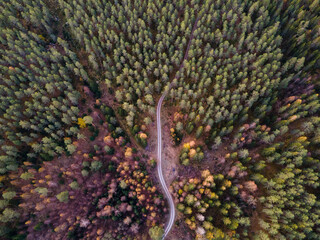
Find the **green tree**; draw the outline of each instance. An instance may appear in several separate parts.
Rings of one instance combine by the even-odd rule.
[[[91,170],[94,171],[98,171],[103,165],[101,161],[92,161],[91,164]]]
[[[12,191],[7,191],[3,193],[2,196],[5,200],[9,200],[13,199],[16,195],[16,192]]]
[[[200,138],[202,134],[203,130],[203,126],[199,126],[196,132],[196,138]]]
[[[149,229],[149,237],[150,235],[151,239],[156,240],[161,240],[164,233],[163,227],[162,229],[160,226],[155,226]]]
[[[56,198],[61,202],[65,202],[64,203],[68,202],[69,198],[69,193],[68,191],[64,191],[62,192],[57,195],[56,194]]]

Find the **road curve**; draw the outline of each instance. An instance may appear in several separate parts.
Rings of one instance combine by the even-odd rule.
[[[169,203],[170,211],[169,221],[165,229],[162,239],[166,239],[165,238],[171,229],[173,225],[175,217],[175,207],[173,199],[169,191],[163,176],[162,167],[162,141],[161,120],[161,111],[162,103],[166,95],[166,92],[164,92],[160,99],[159,99],[157,107],[157,132],[158,138],[157,136],[158,141],[157,154],[158,162],[157,167],[158,175],[159,179]]]
[[[158,102],[156,116],[157,114],[157,142],[158,140],[157,149],[157,157],[158,159],[157,170],[160,183],[168,200],[170,209],[170,214],[168,224],[167,224],[163,234],[162,239],[164,240],[167,235],[170,231],[174,223],[175,217],[175,205],[172,197],[169,191],[163,176],[162,167],[162,139],[161,118],[161,109],[163,101],[167,94],[171,86],[171,84],[170,84],[168,89],[163,93]],[[197,17],[194,24],[191,32],[190,37],[185,53],[183,60],[180,66],[178,71],[179,71],[183,68],[184,64],[184,60],[188,59],[188,54],[189,50],[193,37],[194,30],[196,29],[199,18]],[[179,78],[175,75],[175,79]]]

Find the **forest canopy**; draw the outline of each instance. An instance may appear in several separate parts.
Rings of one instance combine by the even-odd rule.
[[[1,0],[0,6],[0,239],[163,239],[170,207],[163,193],[156,166],[161,161],[157,158],[156,114],[159,98],[165,96],[162,108],[163,119],[162,130],[167,156],[164,171],[177,214],[174,225],[167,239],[320,239],[320,130],[319,68],[320,64],[320,0],[171,0],[167,1],[99,0]]]

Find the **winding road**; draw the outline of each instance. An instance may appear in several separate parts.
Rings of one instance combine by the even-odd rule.
[[[156,116],[157,114],[157,155],[158,161],[157,170],[160,183],[168,200],[170,209],[170,213],[169,220],[164,231],[164,233],[162,239],[164,240],[167,235],[170,231],[174,223],[175,217],[175,205],[172,197],[169,191],[163,176],[162,165],[162,139],[161,118],[161,110],[162,104],[171,86],[171,84],[170,84],[168,89],[163,93],[158,102]],[[193,37],[194,29],[195,31],[198,21],[198,17],[197,17],[194,24],[191,32],[190,37],[184,57],[182,62],[179,68],[178,72],[182,69],[184,65],[184,60],[188,59],[188,54],[189,50]],[[178,78],[177,74],[174,79],[178,79]]]
[[[164,235],[163,235],[162,239],[166,239],[165,238],[171,229],[173,225],[175,217],[175,207],[174,202],[164,179],[162,169],[162,156],[161,158],[162,150],[162,141],[161,120],[161,109],[162,103],[166,95],[166,91],[161,97],[158,103],[157,108],[157,132],[158,138],[157,136],[158,142],[157,150],[158,162],[157,169],[160,182],[161,185],[167,198],[169,203],[170,211],[169,221],[165,229]]]

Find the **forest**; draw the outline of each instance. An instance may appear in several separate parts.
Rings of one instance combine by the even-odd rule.
[[[142,0],[1,0],[0,8],[0,239],[25,240],[87,239],[106,240],[221,240],[237,239],[246,240],[315,240],[320,239],[320,83],[320,0]],[[173,210],[161,180],[158,165],[175,204]],[[162,146],[159,142],[157,115],[161,113]],[[175,214],[173,226],[167,229],[172,210]],[[157,146],[162,148],[163,157],[158,159]]]

